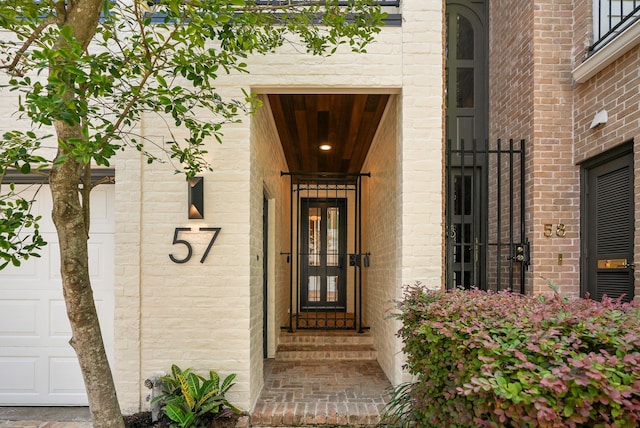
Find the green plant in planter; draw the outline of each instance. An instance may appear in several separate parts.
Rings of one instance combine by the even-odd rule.
[[[153,399],[151,403],[161,402],[163,411],[173,422],[171,427],[190,428],[198,428],[204,426],[208,418],[217,415],[227,409],[239,414],[241,410],[231,404],[223,395],[234,385],[232,382],[237,374],[230,374],[220,384],[220,376],[213,370],[209,370],[209,379],[195,373],[188,369],[182,370],[176,365],[172,365],[170,374],[160,378],[163,394]]]

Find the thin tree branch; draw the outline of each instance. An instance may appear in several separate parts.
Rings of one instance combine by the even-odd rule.
[[[16,73],[16,68],[21,58],[23,58],[25,53],[33,43],[40,35],[44,29],[53,24],[57,22],[57,17],[49,17],[40,23],[29,37],[25,41],[20,49],[16,53],[11,63],[0,67],[1,68],[7,69],[9,73]]]
[[[172,40],[173,35],[188,18],[185,14],[176,25],[163,44],[156,52],[153,61],[149,66],[137,87],[138,90],[142,88],[146,83],[146,81],[150,78],[152,74],[163,66],[158,64],[161,55],[158,53],[165,51]],[[113,127],[110,134],[115,134],[115,131],[119,129],[122,125],[126,116],[140,97],[134,93],[131,99],[124,108]],[[109,140],[109,137],[105,138]]]
[[[146,42],[146,36],[147,38],[145,26],[143,24],[143,19],[141,15],[140,7],[138,1],[134,1],[134,13],[136,18],[136,22],[138,23],[140,34],[141,32],[141,37],[143,41],[142,46],[145,52],[145,57],[150,64],[151,60],[151,54],[149,50],[149,47]]]
[[[113,176],[105,176],[96,181],[97,182],[92,182],[90,186],[92,190],[94,187],[104,184],[114,184],[115,182],[115,177]]]

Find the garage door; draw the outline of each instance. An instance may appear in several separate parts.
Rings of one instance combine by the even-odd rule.
[[[59,248],[54,226],[51,220],[51,198],[48,186],[42,186],[38,192],[34,211],[42,215],[41,230],[48,244],[41,253],[42,257],[29,259],[18,268],[8,267],[0,272],[0,405],[87,405],[87,398],[75,352],[68,343],[71,335],[63,299],[59,269]],[[113,362],[113,322],[114,234],[114,185],[101,185],[92,190],[91,225],[91,236],[89,240],[90,272],[97,307],[109,359]],[[27,194],[34,194],[40,187],[23,185],[19,187]]]

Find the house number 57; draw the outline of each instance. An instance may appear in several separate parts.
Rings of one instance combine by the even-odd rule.
[[[172,254],[169,254],[169,258],[175,263],[179,264],[188,262],[191,258],[193,254],[193,248],[190,242],[184,239],[180,239],[179,235],[182,232],[188,232],[192,230],[192,228],[186,227],[176,227],[174,233],[172,245],[184,245],[187,249],[187,256],[181,259],[177,258]],[[221,229],[219,226],[214,228],[198,228],[198,231],[203,232],[212,232],[212,236],[206,249],[199,262],[203,264],[216,240]]]

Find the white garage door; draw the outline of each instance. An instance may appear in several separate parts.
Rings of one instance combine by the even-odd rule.
[[[17,268],[9,266],[0,272],[0,405],[87,405],[87,399],[75,352],[68,343],[71,335],[63,299],[59,269],[59,251],[57,238],[51,218],[51,197],[48,186],[42,186],[38,192],[34,211],[42,215],[41,230],[48,244],[43,249],[41,258],[32,258]],[[89,240],[90,274],[105,343],[110,361],[112,361],[113,336],[114,228],[114,185],[101,185],[92,190],[91,211],[91,236]],[[31,195],[37,190],[38,186],[19,186]]]

